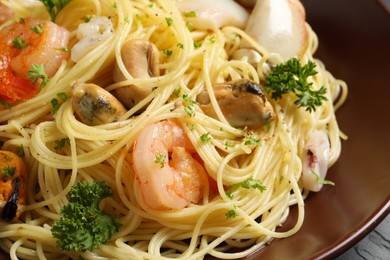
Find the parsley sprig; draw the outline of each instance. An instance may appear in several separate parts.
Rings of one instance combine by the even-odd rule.
[[[309,60],[308,63],[302,66],[300,62],[297,58],[292,58],[284,63],[277,65],[265,79],[265,87],[267,92],[271,93],[271,97],[276,100],[282,98],[282,95],[289,93],[294,93],[298,99],[294,103],[300,107],[306,107],[306,111],[312,112],[316,110],[316,106],[320,106],[324,100],[328,100],[325,95],[326,91],[326,87],[321,86],[319,90],[313,90],[311,87],[313,82],[308,82],[308,77],[317,74],[315,63]]]
[[[55,21],[55,19],[57,15],[71,0],[40,0],[44,5],[46,9],[49,13],[52,21]]]
[[[104,182],[98,182],[94,181],[93,183],[79,183],[71,188],[69,203],[64,206],[61,211],[61,219],[53,224],[52,233],[53,237],[57,239],[57,245],[61,250],[68,251],[84,251],[91,250],[99,245],[104,243],[112,237],[112,235],[118,231],[122,224],[117,221],[115,216],[110,216],[103,213],[99,207],[100,201],[112,195],[110,187]]]

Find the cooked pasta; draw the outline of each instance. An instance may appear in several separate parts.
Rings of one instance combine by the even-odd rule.
[[[258,129],[232,126],[219,106],[214,95],[213,84],[244,79],[263,85],[271,67],[283,62],[283,58],[260,45],[242,29],[232,26],[225,26],[216,30],[192,29],[172,0],[71,0],[58,14],[54,22],[69,31],[68,52],[78,52],[77,60],[63,59],[55,73],[35,97],[0,110],[0,139],[3,150],[16,151],[22,149],[29,170],[26,204],[19,220],[12,222],[0,221],[0,247],[14,259],[163,259],[170,258],[201,259],[208,255],[223,259],[243,258],[262,248],[274,238],[285,238],[291,236],[300,229],[304,220],[304,200],[309,192],[301,183],[305,145],[313,129],[326,132],[330,144],[328,168],[336,162],[340,154],[342,134],[338,127],[335,112],[346,99],[347,89],[345,82],[334,78],[320,61],[313,57],[318,45],[317,36],[309,25],[304,24],[308,34],[307,47],[299,58],[302,63],[315,62],[318,73],[310,77],[313,89],[326,88],[326,100],[311,113],[295,105],[292,94],[277,100],[272,99],[269,93],[265,94],[275,113],[274,119]],[[150,207],[134,168],[136,147],[145,145],[139,134],[149,126],[161,122],[173,122],[188,137],[198,161],[207,174],[207,179],[201,179],[200,199],[177,209]],[[101,209],[108,214],[117,216],[122,226],[109,240],[94,249],[82,252],[60,250],[51,232],[52,225],[61,218],[61,209],[68,203],[70,190],[75,184],[95,181],[108,183],[112,190],[113,196],[102,201]],[[72,93],[75,83],[97,85],[112,93],[125,86],[133,85],[154,89],[139,102],[119,115],[118,119],[104,124],[88,125],[76,116]],[[125,61],[121,54],[121,46],[131,38],[153,43],[159,51],[158,71],[161,75],[139,78],[127,72]],[[105,17],[113,25],[104,38],[95,39],[92,45],[76,45],[81,41],[78,32],[79,25],[95,17]],[[48,21],[50,17],[42,5],[33,1],[27,6],[15,0],[1,1],[14,11],[13,19],[3,24],[2,28],[29,16]],[[232,56],[244,42],[262,56],[260,62],[253,66],[246,58],[232,60]],[[195,102],[202,91],[209,93],[216,116],[210,116]],[[229,188],[248,179],[260,180],[265,190],[240,188],[233,189],[231,195],[226,192]],[[293,226],[284,232],[278,229],[286,220],[292,206],[298,207],[298,216]],[[125,76],[120,82],[112,80],[115,65]],[[60,103],[57,111],[53,109],[53,99]],[[157,190],[153,196],[170,196]],[[65,94],[68,98],[61,99],[59,93]],[[144,140],[154,138],[145,134]],[[140,165],[145,172],[148,166]],[[57,146],[62,139],[64,146]],[[140,153],[149,152],[147,148]],[[247,142],[249,137],[254,143]]]

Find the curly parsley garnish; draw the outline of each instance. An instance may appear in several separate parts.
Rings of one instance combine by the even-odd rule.
[[[311,112],[316,110],[316,106],[320,106],[324,100],[328,100],[325,95],[327,89],[323,86],[318,90],[311,89],[312,83],[307,81],[308,77],[318,73],[315,69],[316,65],[314,62],[310,61],[306,64],[302,66],[300,62],[297,58],[292,58],[284,63],[277,65],[265,79],[265,86],[267,93],[271,92],[271,97],[276,100],[282,97],[283,94],[294,93],[297,99],[294,103],[300,107],[306,107],[307,111]]]
[[[54,223],[51,230],[53,237],[57,239],[57,245],[61,250],[68,251],[83,251],[91,250],[99,245],[104,243],[111,238],[114,233],[118,232],[122,224],[117,221],[115,216],[110,216],[103,213],[99,206],[100,202],[104,199],[112,195],[110,187],[104,182],[95,182],[91,183],[79,183],[71,188],[69,203],[64,206],[61,211],[61,216],[60,220]]]

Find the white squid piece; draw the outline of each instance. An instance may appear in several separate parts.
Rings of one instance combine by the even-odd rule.
[[[257,41],[262,46],[271,52],[279,53],[285,61],[293,57],[300,57],[304,52],[308,44],[308,34],[305,19],[305,10],[302,4],[299,0],[258,0],[248,20],[245,31]]]
[[[325,180],[328,168],[329,157],[330,149],[330,145],[328,137],[325,131],[321,130],[315,130],[310,133],[307,141],[304,148],[303,161],[303,169],[301,180],[302,187],[311,191],[317,192],[322,188],[323,184],[320,180]]]
[[[113,33],[113,25],[110,19],[106,17],[103,16],[99,17],[93,17],[90,21],[86,23],[82,23],[78,26],[77,33],[77,38],[79,41],[75,44],[71,50],[71,57],[72,61],[77,62],[88,52],[93,49],[101,42],[109,38]]]
[[[195,29],[206,30],[210,30],[214,31],[222,27],[227,26],[235,26],[242,29],[244,28],[247,22],[249,15],[248,11],[236,2],[232,0],[186,0],[175,3],[179,10],[183,15],[187,22],[190,22],[192,27]]]

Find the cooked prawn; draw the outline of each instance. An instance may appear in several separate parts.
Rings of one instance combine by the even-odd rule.
[[[69,39],[69,33],[65,28],[61,27],[50,21],[44,21],[33,18],[27,18],[3,28],[0,32],[0,97],[11,104],[27,100],[33,97],[38,93],[39,89],[32,81],[29,77],[29,72],[34,64],[39,65],[43,65],[46,75],[50,77],[54,75],[60,66],[63,60],[68,59],[69,55],[66,49]]]
[[[13,152],[1,150],[0,153],[0,219],[7,221],[16,221],[20,216],[23,210],[23,206],[25,205],[27,190],[27,168],[23,160]]]
[[[195,152],[191,143],[181,127],[174,121],[167,120],[149,125],[142,130],[134,144],[133,157],[133,165],[136,175],[136,179],[142,194],[145,204],[154,209],[181,209],[191,203],[196,203],[201,199],[203,190],[208,184],[208,178],[203,166],[190,154]]]
[[[0,25],[4,23],[10,19],[11,19],[14,14],[14,13],[11,8],[1,3],[0,4]]]

